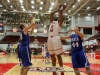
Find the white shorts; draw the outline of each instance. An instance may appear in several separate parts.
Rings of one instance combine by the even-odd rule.
[[[44,56],[46,56],[46,52],[42,52],[42,56],[46,57]]]
[[[47,42],[48,46],[48,50],[51,55],[53,54],[58,55],[62,53],[63,53],[62,44],[60,38],[60,36],[56,36],[52,37],[53,36],[49,37],[48,36],[48,41]]]

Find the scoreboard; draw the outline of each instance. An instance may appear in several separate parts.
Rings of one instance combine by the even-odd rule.
[[[0,33],[3,33],[4,29],[4,24],[2,23],[0,23]]]

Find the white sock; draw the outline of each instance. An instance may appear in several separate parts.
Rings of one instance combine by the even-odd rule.
[[[53,66],[52,71],[56,71],[56,66]]]
[[[64,71],[64,68],[62,67],[60,67],[60,71]]]

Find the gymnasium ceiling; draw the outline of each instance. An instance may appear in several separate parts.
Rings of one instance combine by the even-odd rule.
[[[36,18],[37,24],[42,24],[42,22],[48,23],[50,12],[51,12],[57,9],[60,4],[65,4],[67,6],[63,14],[64,16],[64,18],[66,25],[70,25],[70,19],[72,15],[80,16],[83,15],[96,15],[100,14],[100,0],[0,0],[0,15],[1,13],[0,20],[1,18],[6,20],[7,22],[7,24],[9,24],[13,23],[14,25],[18,24],[22,22],[23,23],[27,23],[30,21],[28,20],[29,14],[30,14],[34,15]],[[40,21],[39,23],[37,22]],[[57,16],[57,13],[56,14]]]

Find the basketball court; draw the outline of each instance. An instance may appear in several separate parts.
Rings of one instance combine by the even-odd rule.
[[[0,57],[0,75],[19,75],[20,70],[20,66],[17,56],[15,54],[11,54],[9,55],[4,55]],[[52,66],[50,62],[50,64],[45,64],[45,62],[44,62],[42,57],[40,56],[42,55],[36,55],[38,56],[34,55],[36,56],[32,56],[32,61],[33,65],[28,73],[28,75],[41,75],[39,74],[44,75],[52,75],[52,72],[47,70],[43,70],[47,67],[48,68]],[[71,60],[71,56],[66,55],[62,55],[64,63],[63,62],[64,65],[65,75],[75,75],[75,74],[72,67]],[[100,73],[100,59],[96,59],[93,57],[89,57],[89,61],[91,64],[91,69],[93,73],[93,75],[99,75]],[[86,69],[80,69],[81,73],[81,75],[87,75],[86,71],[84,70]],[[59,68],[58,62],[57,65]],[[35,69],[38,67],[38,70]]]

